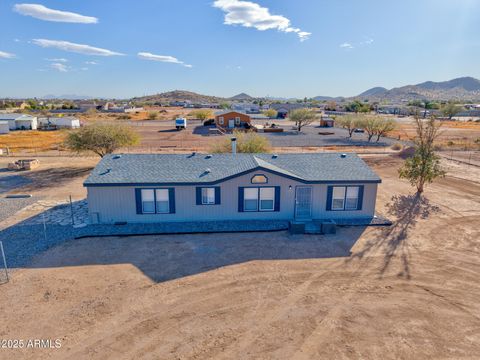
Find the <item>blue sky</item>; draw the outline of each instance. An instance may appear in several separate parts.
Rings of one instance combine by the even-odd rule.
[[[0,6],[0,97],[24,97],[69,94],[122,98],[179,89],[189,90],[211,95],[230,96],[243,92],[256,96],[307,97],[320,95],[353,96],[373,86],[395,87],[429,80],[440,81],[462,76],[480,77],[480,0],[408,0],[396,1],[374,0],[241,0],[89,0],[77,1],[43,0],[33,3],[2,0]]]

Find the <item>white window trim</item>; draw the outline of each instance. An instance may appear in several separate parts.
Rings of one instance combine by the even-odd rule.
[[[224,125],[224,117],[219,117],[219,123],[220,125]]]
[[[358,209],[359,200],[360,186],[356,185],[352,186],[333,186],[332,189],[331,210],[334,211],[354,211]],[[347,208],[347,203],[346,205],[347,198],[348,188],[357,188],[357,194],[355,206],[354,208]],[[334,197],[333,193],[335,188],[344,188],[343,206],[341,208],[339,207],[334,207],[334,200],[339,199]],[[349,198],[352,199],[356,199],[354,198]]]
[[[170,193],[168,189],[155,189],[155,208],[156,214],[165,214],[170,213]],[[167,211],[161,211],[163,212],[158,211],[157,207],[157,203],[160,201],[157,201],[157,191],[159,190],[166,190],[167,192]]]
[[[244,194],[243,207],[243,211],[246,212],[271,212],[275,211],[275,200],[276,195],[275,191],[275,187],[271,186],[272,187],[245,187],[244,189],[244,193],[246,189],[256,189],[257,191],[257,199],[256,197],[257,202],[256,209],[254,210],[247,210],[245,205],[246,199]],[[272,208],[266,209],[262,209],[261,206],[261,193],[260,189],[264,188],[273,189]]]
[[[274,211],[275,207],[275,188],[273,187],[260,187],[259,190],[259,194],[258,205],[259,211],[263,211],[261,212],[268,211]],[[272,191],[272,195],[273,195],[271,199],[266,199],[272,201],[272,207],[270,208],[262,208],[262,193],[261,189],[271,189]]]
[[[142,210],[142,214],[169,214],[170,212],[170,192],[168,188],[148,188],[144,189],[141,189],[140,193],[141,195]],[[166,190],[167,192],[168,199],[167,204],[167,211],[163,212],[164,211],[160,212],[157,210],[157,190]],[[147,190],[153,191],[154,198],[153,196],[154,210],[152,211],[146,211],[144,210],[143,191],[149,191]]]
[[[205,188],[201,188],[201,201],[202,205],[213,205],[216,203],[215,200],[216,196],[215,195],[216,189],[212,187],[203,187]],[[208,200],[208,189],[213,190],[213,199],[210,203]],[[207,202],[203,201],[205,197],[207,198]],[[206,196],[204,197],[204,192],[207,192]]]

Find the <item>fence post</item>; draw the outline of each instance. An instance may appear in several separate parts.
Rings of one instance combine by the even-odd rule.
[[[7,267],[6,259],[3,246],[3,242],[1,240],[0,243],[0,251],[1,251],[4,264],[4,268],[7,282],[9,282],[8,268]]]
[[[74,213],[72,200],[72,196],[70,194],[69,196],[69,200],[70,204],[71,214],[72,226],[76,225],[75,224],[74,217]]]

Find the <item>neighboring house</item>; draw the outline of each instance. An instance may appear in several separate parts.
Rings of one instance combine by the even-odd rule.
[[[271,108],[277,111],[277,118],[287,118],[289,112],[296,109],[303,108],[307,107],[307,105],[299,103],[291,103],[293,104],[287,103],[283,103],[277,104],[275,103],[270,105],[270,109]]]
[[[0,122],[8,122],[9,126],[9,130],[37,130],[37,117],[32,116],[30,115],[14,113],[9,113],[7,114],[0,114]]]
[[[192,153],[188,154],[135,154],[107,155],[98,164],[84,183],[88,193],[88,203],[90,219],[94,223],[114,223],[118,222],[143,223],[182,221],[263,220],[290,220],[305,221],[320,219],[364,220],[374,218],[377,186],[382,180],[355,154],[326,153],[266,154],[217,154],[209,155]]]
[[[225,129],[246,128],[250,127],[251,123],[251,117],[243,112],[237,111],[225,111],[221,112],[217,112],[215,115],[215,123],[217,127]]]
[[[63,117],[43,117],[38,119],[38,124],[40,128],[46,129],[51,128],[55,128],[59,129],[61,128],[74,129],[80,127],[80,121],[78,118],[70,116],[65,116]]]
[[[259,113],[260,111],[260,107],[258,104],[248,103],[233,103],[231,106],[232,110],[243,112],[248,114],[249,113]]]

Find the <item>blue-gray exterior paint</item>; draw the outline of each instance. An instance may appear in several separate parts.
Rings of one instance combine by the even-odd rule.
[[[146,186],[138,184],[131,186],[114,184],[114,185],[97,187],[92,185],[87,188],[89,209],[92,219],[98,218],[101,223],[111,223],[121,221],[125,221],[134,223],[168,221],[247,220],[251,219],[262,220],[294,220],[295,202],[295,187],[305,183],[285,176],[270,173],[268,186],[274,186],[278,187],[280,203],[279,211],[269,212],[239,212],[239,188],[253,186],[250,182],[251,177],[258,174],[264,174],[265,170],[260,171],[254,170],[218,183],[218,187],[221,194],[221,204],[214,206],[196,206],[196,186],[179,185],[169,186],[175,189],[175,213],[165,214],[137,214],[136,210],[135,191],[141,188],[152,188],[151,183]],[[374,216],[377,186],[377,182],[353,181],[343,182],[325,182],[312,184],[312,219],[365,218]],[[326,210],[328,185],[364,185],[362,209],[335,212]]]

